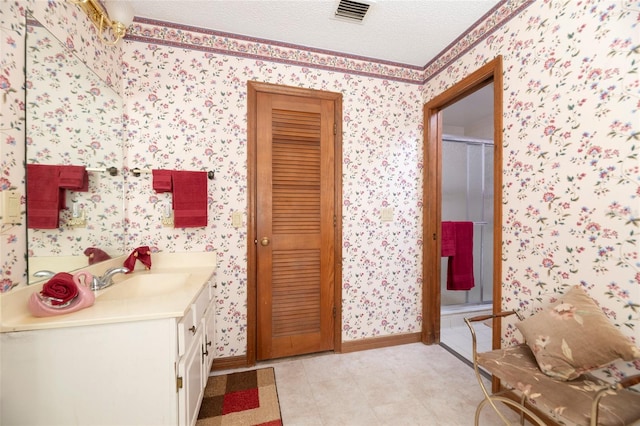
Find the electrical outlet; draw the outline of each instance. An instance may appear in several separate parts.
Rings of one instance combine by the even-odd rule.
[[[172,210],[168,216],[164,215],[163,214],[162,221],[162,225],[165,227],[173,227],[174,225],[174,216]]]
[[[85,218],[84,210],[82,210],[81,215],[77,217],[73,217],[68,220],[67,223],[70,226],[74,228],[85,228],[87,225],[86,216]]]

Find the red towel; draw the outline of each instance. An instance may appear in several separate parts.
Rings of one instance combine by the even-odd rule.
[[[59,211],[61,207],[61,190],[59,187],[59,170],[58,166],[37,164],[27,164],[27,220],[28,228],[35,229],[55,229],[59,227]]]
[[[170,192],[172,191],[172,171],[170,170],[152,169],[152,187],[157,193]]]
[[[174,228],[198,227],[206,227],[208,223],[208,207],[207,172],[197,172],[175,171],[172,174],[173,188]]]
[[[88,174],[84,166],[64,165],[66,166],[58,166],[60,171],[59,182],[60,188],[71,189],[80,192],[84,192],[88,191]]]
[[[151,269],[151,252],[149,246],[142,246],[133,250],[132,252],[123,263],[123,266],[129,269],[129,273],[133,272],[136,264],[136,260],[139,260],[145,267],[145,269]]]
[[[56,305],[61,305],[75,298],[78,294],[78,288],[71,274],[63,272],[55,275],[48,281],[43,286],[41,293],[44,297],[49,297],[56,300],[51,300],[51,304]]]
[[[448,259],[447,276],[447,290],[469,290],[474,287],[473,254],[473,222],[452,222],[455,234],[455,254]]]
[[[88,261],[89,265],[90,265],[106,260],[111,259],[111,256],[102,250],[94,247],[90,247],[84,250],[84,254],[88,257]]]
[[[441,245],[441,257],[447,257],[455,255],[455,247],[456,249],[455,240],[455,227],[454,222],[445,221],[441,223],[442,232]]]

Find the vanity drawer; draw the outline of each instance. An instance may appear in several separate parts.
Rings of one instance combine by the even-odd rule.
[[[210,298],[209,284],[207,284],[202,290],[199,294],[195,300],[192,305],[192,309],[195,323],[199,323],[203,316],[209,304]]]
[[[178,356],[183,356],[186,352],[190,346],[196,334],[198,325],[199,325],[195,320],[193,309],[193,306],[187,312],[183,318],[178,322]]]

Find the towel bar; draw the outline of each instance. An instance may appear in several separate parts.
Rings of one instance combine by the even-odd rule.
[[[88,167],[87,166],[86,171],[91,172],[107,172],[112,176],[117,176],[118,169],[117,168],[112,166],[113,167],[103,168],[92,168]]]
[[[131,168],[131,172],[135,177],[139,177],[142,174],[151,174],[153,170],[149,169],[145,169],[136,168],[132,169]],[[207,171],[207,176],[209,180],[213,180],[215,176],[215,172],[213,171]]]

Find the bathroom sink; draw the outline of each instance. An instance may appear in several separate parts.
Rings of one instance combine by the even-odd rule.
[[[186,273],[152,273],[143,275],[134,275],[119,282],[103,290],[96,294],[97,300],[136,299],[167,295],[182,289],[190,274]]]

